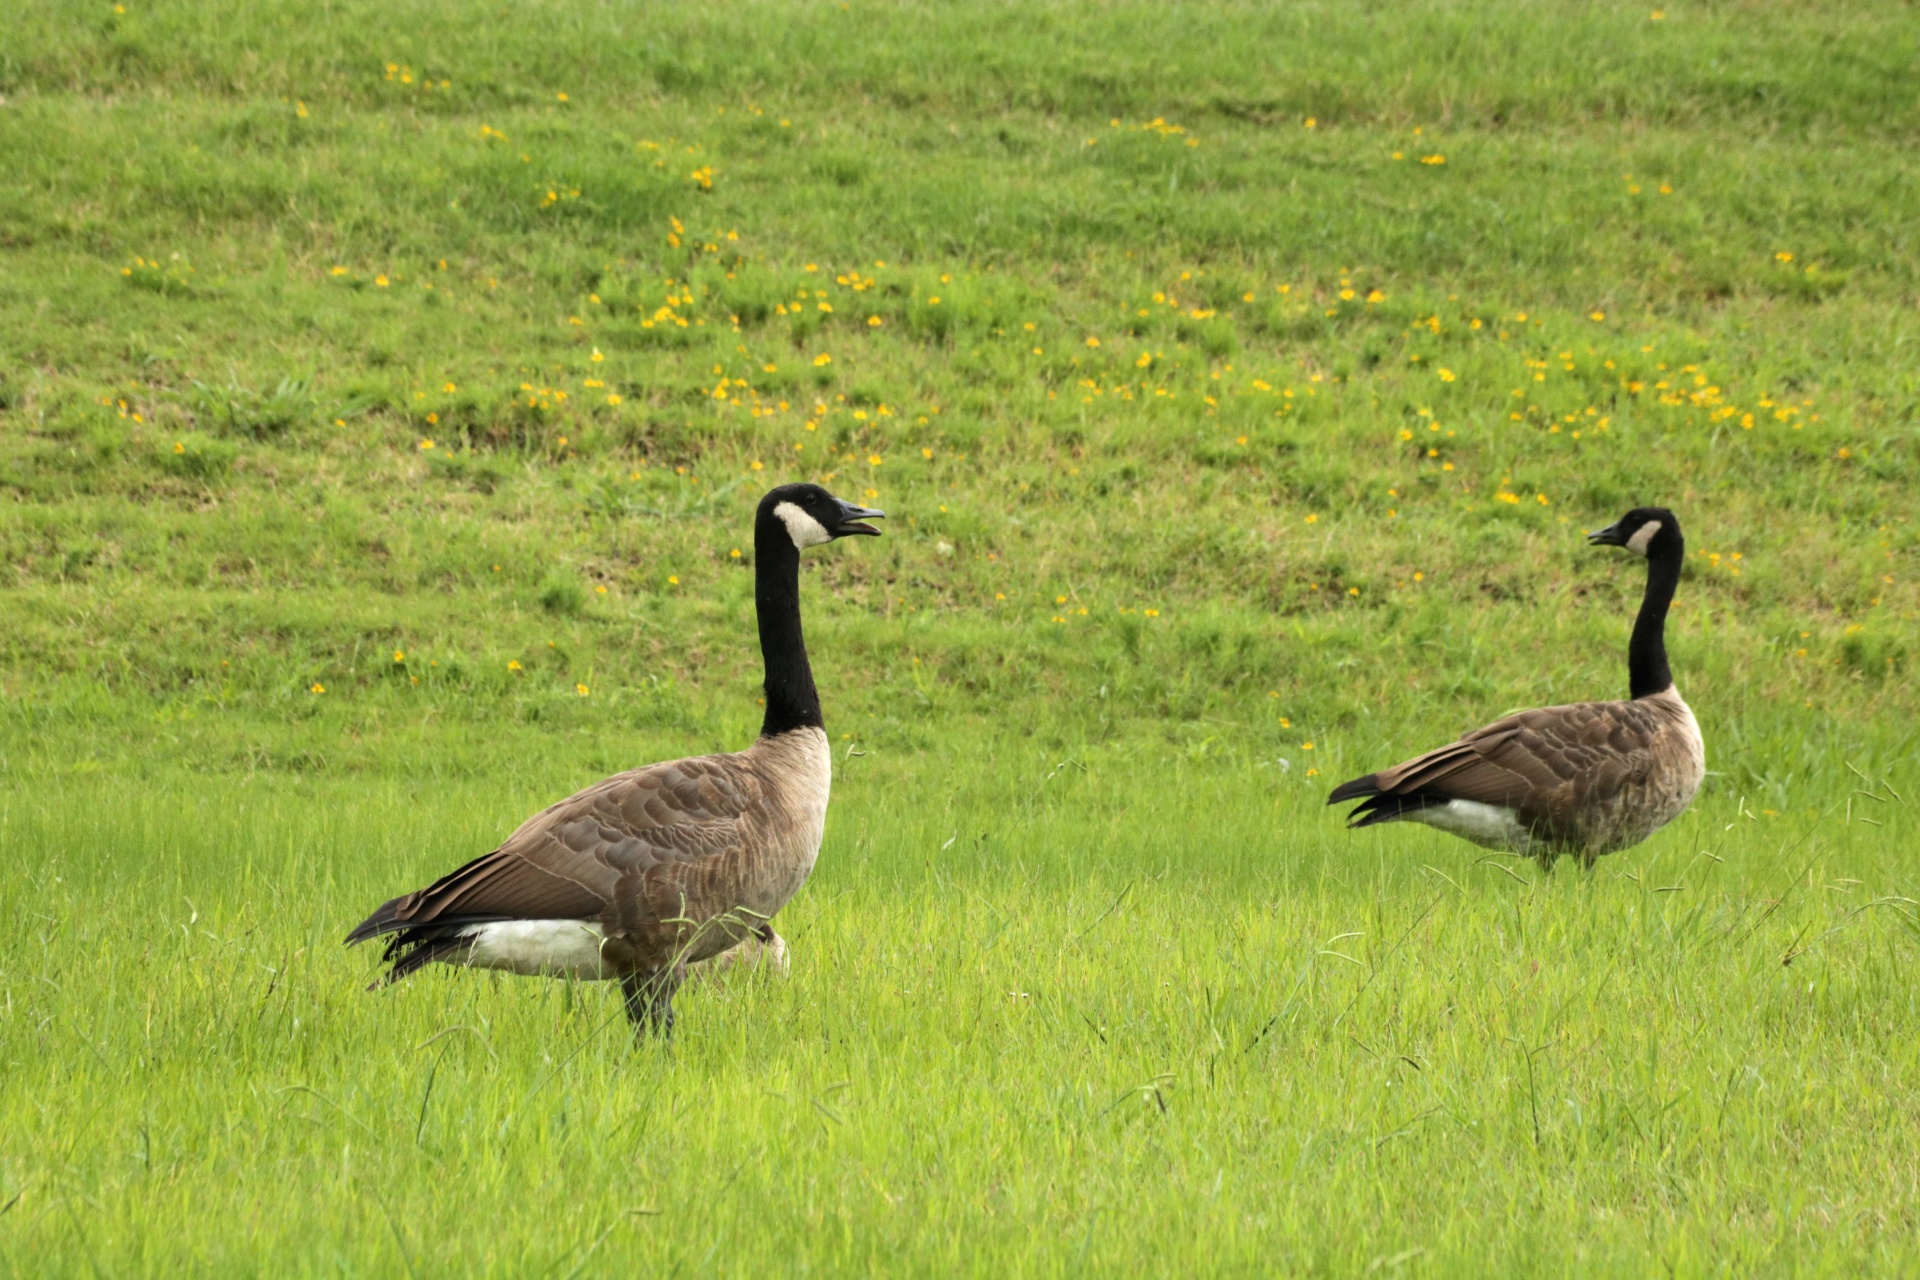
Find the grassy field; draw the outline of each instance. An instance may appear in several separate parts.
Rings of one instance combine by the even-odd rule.
[[[1920,814],[1920,528],[1920,32],[1910,5],[874,3],[460,5],[449,0],[20,0],[0,13],[0,1265],[10,1275],[1211,1274],[1853,1274],[1920,1270]],[[818,872],[780,919],[796,958],[786,981],[735,975],[683,995],[674,1043],[633,1045],[611,988],[438,972],[368,995],[375,957],[337,942],[376,903],[493,846],[524,814],[620,767],[746,743],[758,721],[748,520],[759,491],[798,477],[889,509],[887,537],[814,553],[802,589],[839,777]],[[1552,874],[1422,830],[1342,831],[1326,789],[1517,707],[1621,693],[1640,563],[1580,538],[1642,501],[1677,509],[1691,548],[1669,642],[1713,770],[1692,811],[1639,849]]]

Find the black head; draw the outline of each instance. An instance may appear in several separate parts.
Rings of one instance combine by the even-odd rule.
[[[1683,539],[1677,517],[1668,508],[1644,507],[1631,510],[1612,525],[1587,534],[1590,545],[1619,546],[1649,559],[1656,554],[1683,550]]]
[[[882,511],[849,503],[837,498],[820,486],[808,483],[780,485],[765,495],[759,506],[757,522],[761,527],[782,528],[797,549],[818,545],[843,536],[856,535],[879,536],[881,530],[863,522],[868,519],[885,517]]]

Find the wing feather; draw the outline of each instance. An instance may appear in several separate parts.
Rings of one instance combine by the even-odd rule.
[[[531,816],[495,850],[384,907],[349,936],[351,940],[442,923],[480,919],[593,919],[615,917],[646,907],[648,873],[730,852],[742,843],[741,818],[760,797],[760,780],[734,756],[711,756],[666,762],[612,776]]]
[[[1438,804],[1457,799],[1513,809],[1519,821],[1548,834],[1564,827],[1578,806],[1606,802],[1647,771],[1658,726],[1653,712],[1629,701],[1564,705],[1523,712],[1502,719],[1435,750],[1335,788],[1329,802],[1366,797],[1369,802],[1354,812],[1357,820],[1365,810],[1401,811],[1411,802]]]

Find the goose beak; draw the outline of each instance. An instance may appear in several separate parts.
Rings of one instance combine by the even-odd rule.
[[[870,519],[885,518],[886,513],[878,509],[864,507],[840,500],[840,520],[832,532],[835,537],[854,535],[880,536],[882,531],[863,521]]]
[[[1620,533],[1617,523],[1598,530],[1587,533],[1589,545],[1598,546],[1626,546],[1626,540]]]

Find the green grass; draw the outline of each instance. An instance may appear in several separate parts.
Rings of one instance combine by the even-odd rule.
[[[1217,1273],[1809,1274],[1916,1268],[1916,722],[1920,37],[1906,6],[1301,5],[787,4],[125,3],[25,2],[0,13],[0,1257],[7,1274]],[[840,776],[817,876],[782,916],[795,970],[688,991],[675,1044],[632,1046],[610,989],[436,972],[369,996],[374,958],[336,940],[375,903],[487,849],[533,808],[632,763],[745,744],[757,723],[748,514],[764,486],[803,476],[890,510],[887,537],[813,554],[802,590]],[[1714,771],[1693,811],[1640,848],[1552,876],[1423,831],[1342,832],[1326,788],[1519,706],[1620,694],[1638,563],[1580,539],[1640,501],[1674,506],[1692,549],[1670,641]]]

